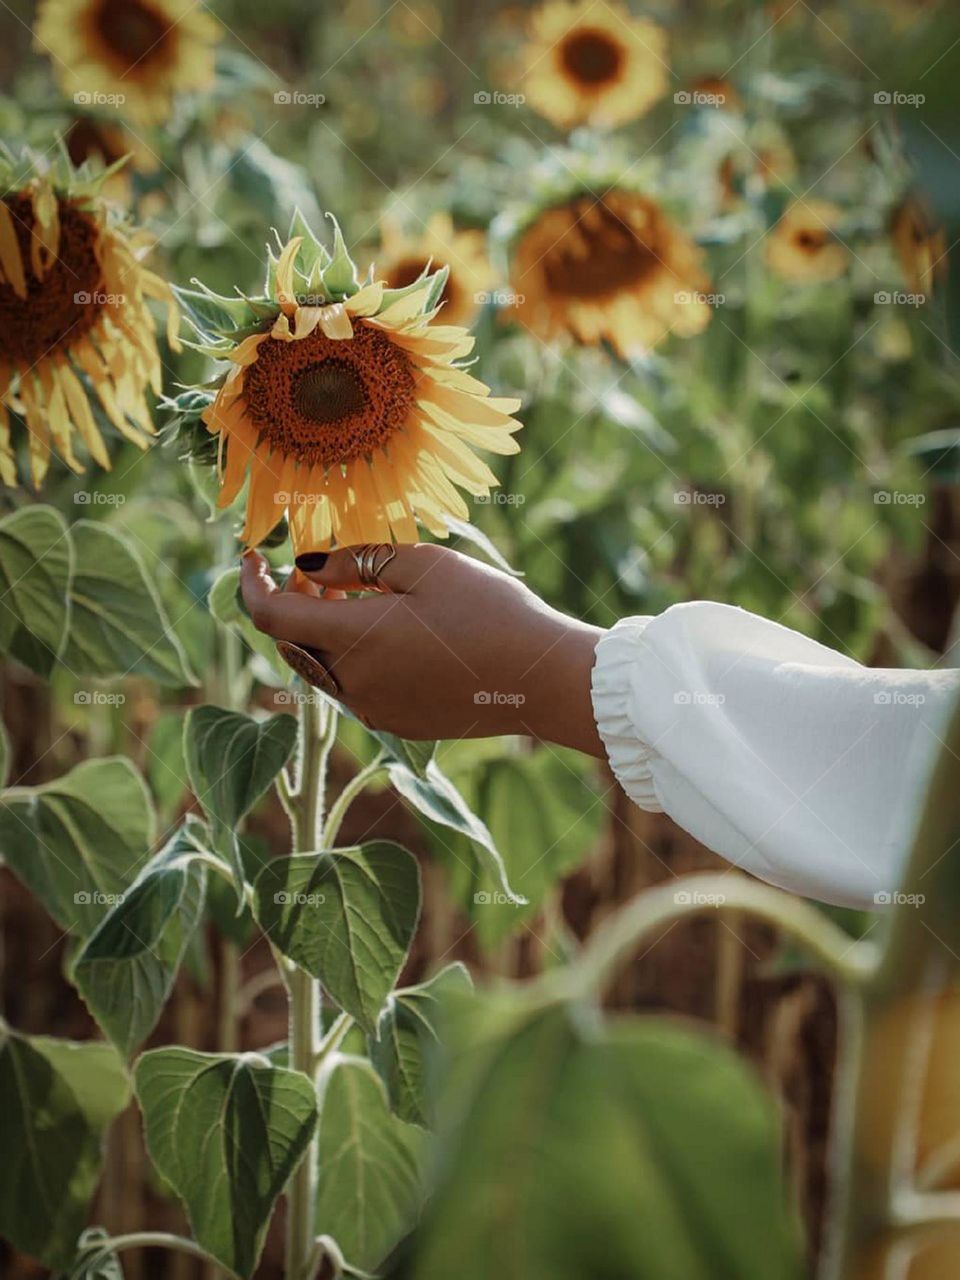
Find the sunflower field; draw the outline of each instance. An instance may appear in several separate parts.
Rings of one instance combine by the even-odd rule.
[[[700,598],[740,605],[872,666],[947,666],[960,637],[960,271],[960,15],[933,0],[345,0],[335,5],[279,0],[10,0],[0,5],[0,922],[0,1274],[13,1280],[194,1280],[385,1276],[421,1280],[947,1280],[960,1274],[960,891],[951,856],[960,819],[960,721],[951,726],[902,888],[890,922],[793,898],[729,868],[664,816],[635,809],[603,763],[524,737],[410,742],[348,712],[314,654],[258,630],[239,593],[241,555],[257,547],[296,591],[295,556],[345,546],[443,541],[524,581],[555,608],[598,627]]]

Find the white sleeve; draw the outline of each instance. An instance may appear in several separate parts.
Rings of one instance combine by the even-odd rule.
[[[674,606],[656,618],[625,618],[599,640],[593,677],[593,700],[599,731],[618,781],[642,809],[663,811],[713,851],[764,880],[791,891],[840,905],[872,907],[897,890],[923,790],[960,684],[960,671],[916,671],[871,669],[785,627],[732,606],[697,601]]]

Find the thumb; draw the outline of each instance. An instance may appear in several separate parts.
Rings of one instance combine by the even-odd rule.
[[[388,544],[368,544],[364,546],[342,548],[328,553],[316,552],[302,554],[296,558],[297,569],[318,586],[340,590],[366,591],[377,590],[399,593],[408,593],[433,563],[438,549],[428,544],[395,547]],[[372,567],[378,586],[373,586],[369,580],[365,583],[361,581],[361,564],[367,552],[366,563]]]

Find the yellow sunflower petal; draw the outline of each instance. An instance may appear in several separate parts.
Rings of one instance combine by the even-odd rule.
[[[353,338],[353,327],[349,316],[343,304],[337,303],[320,308],[319,325],[326,337],[335,340],[343,340]]]
[[[94,419],[90,405],[83,387],[74,371],[64,360],[56,364],[56,377],[63,390],[70,415],[90,454],[100,467],[109,471],[111,467],[110,459],[100,431]]]
[[[299,236],[291,239],[282,250],[276,269],[276,296],[283,312],[291,316],[296,312],[297,302],[294,289],[294,263],[304,238]]]
[[[15,232],[13,217],[6,203],[0,199],[0,264],[4,277],[18,296],[25,300],[27,296],[26,278],[18,241]]]

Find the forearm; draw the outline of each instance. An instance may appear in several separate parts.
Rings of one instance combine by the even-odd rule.
[[[518,708],[523,731],[540,740],[575,749],[598,758],[605,758],[604,748],[598,733],[591,698],[591,677],[595,659],[595,648],[604,630],[556,614],[554,632],[542,654],[529,669],[524,680],[524,704]]]

